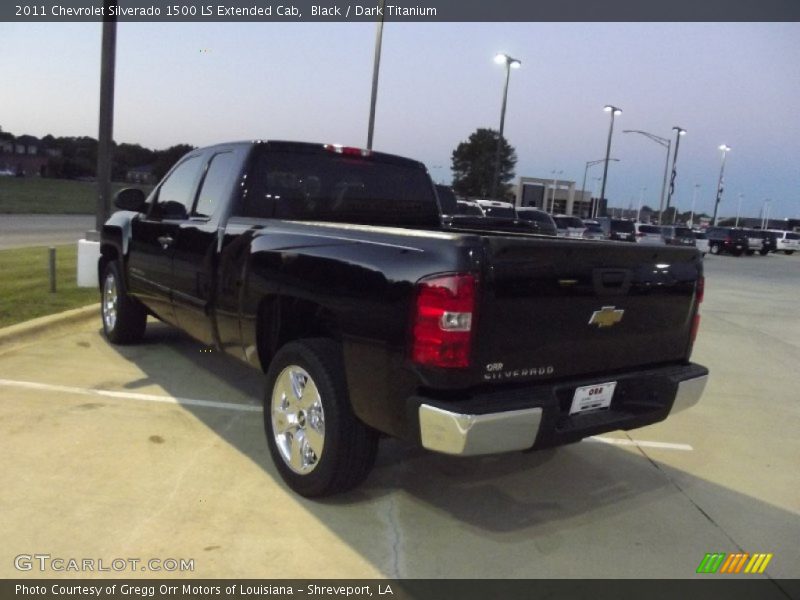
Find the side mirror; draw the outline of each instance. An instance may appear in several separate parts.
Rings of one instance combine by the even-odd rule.
[[[137,188],[126,188],[119,191],[114,198],[114,205],[119,209],[137,212],[144,212],[146,197],[143,191]]]

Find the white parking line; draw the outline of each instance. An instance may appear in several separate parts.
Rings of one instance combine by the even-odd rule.
[[[22,389],[75,394],[154,402],[230,410],[253,412],[262,412],[262,407],[258,405],[241,404],[165,396],[127,392],[100,390],[88,388],[83,388],[4,379],[0,379],[0,386]]]
[[[0,386],[23,389],[84,395],[154,402],[249,412],[262,412],[262,407],[257,405],[230,403],[166,396],[127,392],[102,390],[13,380],[0,379]],[[692,451],[693,447],[687,444],[634,440],[593,436],[585,439],[587,441],[604,443],[613,445],[630,446],[687,451]]]
[[[585,441],[596,442],[600,442],[613,445],[634,446],[645,448],[654,448],[688,451],[693,451],[693,446],[686,444],[636,440],[612,438],[594,436],[585,439]]]

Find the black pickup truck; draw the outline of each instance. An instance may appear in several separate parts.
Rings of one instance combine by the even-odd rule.
[[[699,322],[698,310],[703,294],[702,260],[694,248],[559,239],[527,233],[479,231],[443,225],[432,181],[422,163],[386,154],[335,145],[261,141],[220,145],[188,152],[146,198],[139,189],[122,190],[114,201],[119,209],[103,227],[99,271],[104,332],[112,343],[134,343],[143,336],[148,314],[182,329],[197,339],[265,371],[264,420],[267,440],[276,467],[289,486],[306,497],[345,491],[363,481],[372,467],[380,435],[395,436],[440,453],[470,455],[529,450],[577,441],[587,436],[655,423],[699,400],[709,371],[689,361]]]

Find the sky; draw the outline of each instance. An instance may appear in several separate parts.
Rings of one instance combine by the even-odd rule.
[[[688,211],[696,194],[696,210],[711,214],[721,165],[720,143],[731,147],[725,166],[725,188],[720,216],[735,216],[741,193],[741,215],[758,216],[768,198],[771,218],[800,217],[800,23],[398,23],[388,22],[384,28],[374,148],[424,161],[436,182],[450,182],[451,151],[479,127],[498,128],[505,73],[492,59],[500,51],[523,61],[511,74],[504,134],[517,152],[516,176],[552,177],[553,171],[564,171],[557,177],[582,183],[586,161],[604,159],[610,119],[603,106],[610,103],[624,110],[615,123],[610,164],[606,193],[612,206],[658,205],[667,150],[643,136],[621,132],[625,129],[645,130],[661,137],[673,137],[673,125],[688,130],[680,144],[674,204]],[[119,23],[117,39],[114,140],[160,149],[179,143],[202,145],[241,139],[284,139],[366,146],[375,36],[374,23]],[[0,23],[0,128],[15,134],[97,137],[101,27],[99,23]],[[586,189],[597,187],[603,165],[590,168]]]

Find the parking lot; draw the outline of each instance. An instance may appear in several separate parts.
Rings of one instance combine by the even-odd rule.
[[[45,554],[66,559],[194,559],[194,571],[95,573],[102,576],[162,576],[280,578],[473,578],[606,577],[691,578],[708,552],[774,553],[763,578],[800,577],[800,502],[798,370],[800,363],[800,256],[749,257],[709,256],[706,260],[706,297],[693,360],[710,367],[711,380],[699,405],[658,425],[535,453],[464,459],[436,455],[384,439],[375,469],[362,488],[324,502],[301,499],[286,489],[269,460],[260,413],[261,374],[218,353],[208,352],[181,333],[153,321],[142,345],[112,348],[101,335],[99,318],[69,330],[0,352],[0,440],[5,468],[0,473],[0,523],[3,533],[0,577],[83,576],[68,572],[19,572],[13,559],[20,554]]]

